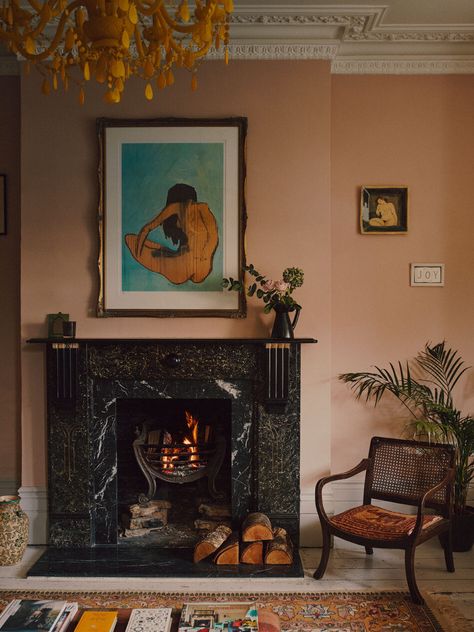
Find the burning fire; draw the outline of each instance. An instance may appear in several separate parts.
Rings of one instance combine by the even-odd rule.
[[[162,470],[169,472],[175,469],[175,462],[179,460],[182,465],[189,465],[196,468],[200,465],[196,463],[199,459],[197,444],[198,440],[199,421],[189,412],[185,410],[185,416],[187,425],[189,431],[183,440],[183,445],[177,446],[163,447]],[[172,438],[170,434],[167,443],[172,443]]]

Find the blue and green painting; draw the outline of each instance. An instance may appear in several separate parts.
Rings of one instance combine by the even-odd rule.
[[[224,154],[223,143],[124,143],[122,150],[122,292],[168,291],[220,291],[223,274]]]

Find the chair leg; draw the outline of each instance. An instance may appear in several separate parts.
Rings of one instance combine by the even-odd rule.
[[[325,572],[329,558],[331,541],[330,532],[326,527],[322,526],[323,545],[321,557],[319,565],[313,575],[314,579],[321,579]]]
[[[415,577],[414,565],[415,551],[415,545],[405,550],[405,564],[406,576],[409,589],[412,599],[416,604],[422,605],[424,604],[424,600],[418,588]]]
[[[452,528],[450,524],[449,530],[444,534],[446,536],[440,540],[443,547],[446,566],[448,572],[455,572],[454,561],[453,557]]]
[[[373,547],[369,546],[365,546],[365,550],[367,555],[373,555]]]

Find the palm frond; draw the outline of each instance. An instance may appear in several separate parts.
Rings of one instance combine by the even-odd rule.
[[[447,348],[444,341],[433,346],[426,344],[424,350],[420,352],[416,358],[417,363],[431,378],[433,383],[437,387],[436,400],[441,403],[452,404],[452,392],[455,385],[468,368],[460,356],[458,351]]]
[[[425,402],[430,401],[431,393],[429,388],[413,379],[408,364],[404,368],[402,364],[398,362],[398,369],[390,363],[390,370],[374,366],[375,372],[366,372],[348,373],[339,375],[339,379],[349,384],[357,399],[363,399],[367,402],[373,400],[375,406],[379,403],[385,392],[390,392],[409,410],[413,417],[417,417],[417,410],[422,409]]]
[[[456,449],[454,500],[456,511],[461,511],[466,503],[469,484],[474,478],[474,418],[468,415],[463,417],[460,411],[454,407],[453,390],[461,377],[470,367],[466,366],[457,350],[447,349],[444,341],[435,345],[426,344],[424,348],[415,358],[417,368],[421,370],[422,377],[414,378],[409,363],[389,363],[388,368],[374,366],[374,371],[340,374],[339,378],[350,386],[357,399],[363,399],[367,402],[373,401],[375,407],[387,391],[395,396],[409,411],[412,416],[411,426],[416,437],[454,445]]]

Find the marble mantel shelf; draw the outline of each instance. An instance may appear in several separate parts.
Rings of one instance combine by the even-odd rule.
[[[149,338],[145,339],[141,338],[30,338],[25,341],[32,344],[37,343],[41,344],[74,342],[78,343],[107,344],[120,343],[143,344],[228,344],[270,344],[275,343],[279,344],[283,343],[296,344],[311,344],[319,342],[313,338],[294,338],[290,339],[286,338],[282,339],[272,338],[156,338],[158,339]]]

